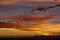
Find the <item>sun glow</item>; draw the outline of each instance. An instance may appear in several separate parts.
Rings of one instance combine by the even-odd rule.
[[[52,35],[60,35],[60,34],[57,34],[60,33],[60,24],[56,24],[55,26],[54,24],[38,24],[39,25],[31,26],[31,27],[27,28],[28,30],[24,30],[24,29],[14,29],[14,28],[0,28],[0,32],[1,30],[10,30],[10,31],[13,31],[14,33],[12,34],[12,32],[9,33],[8,36],[34,36],[37,35],[38,36],[44,35],[47,36],[49,35],[52,36]],[[8,33],[8,31],[5,34],[7,34]],[[1,33],[0,34],[1,35]],[[21,33],[23,33],[21,34]],[[27,35],[27,34],[29,34]],[[14,31],[15,31],[15,32]],[[16,33],[17,32],[17,33]]]

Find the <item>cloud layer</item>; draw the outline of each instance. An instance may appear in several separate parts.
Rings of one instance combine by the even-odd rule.
[[[46,1],[44,2],[49,1],[54,1],[52,2],[56,1],[60,2],[60,0],[0,0],[0,4],[4,4],[2,5],[9,4],[13,4],[17,2],[40,2],[38,1],[42,2],[40,1]]]

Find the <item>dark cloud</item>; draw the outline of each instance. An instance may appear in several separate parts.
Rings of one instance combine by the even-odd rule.
[[[40,11],[44,11],[45,12],[50,9],[52,9],[56,7],[60,7],[60,4],[56,4],[55,6],[49,6],[46,8],[41,7],[43,8],[37,8],[32,10],[32,12],[36,11],[36,10]]]
[[[0,22],[0,28],[14,28],[15,24],[7,22]]]

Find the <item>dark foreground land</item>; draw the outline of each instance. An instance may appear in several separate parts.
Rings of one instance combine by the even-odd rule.
[[[23,37],[11,38],[0,38],[0,40],[54,40],[58,39],[56,40],[60,39],[60,36],[36,36],[32,37]]]

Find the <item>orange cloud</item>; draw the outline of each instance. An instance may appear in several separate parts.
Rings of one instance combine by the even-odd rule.
[[[51,36],[51,35],[60,35],[59,33],[60,33],[60,24],[56,24],[55,26],[54,24],[44,23],[42,24],[35,25],[27,28],[28,30],[25,30],[23,29],[21,30],[21,29],[14,29],[14,28],[0,28],[0,30],[1,32],[0,32],[0,36],[4,37],[5,36],[5,37],[11,37],[14,36],[14,37],[17,37],[18,36],[26,37],[26,36],[34,36],[37,35],[37,36],[45,35],[46,36],[50,35]],[[2,33],[2,31],[5,33]],[[4,31],[3,30],[4,30]]]
[[[17,2],[36,2],[34,1],[38,2],[45,1],[43,2],[50,1],[56,1],[60,2],[60,0],[0,0],[0,4],[4,4],[2,5],[9,4],[13,4]]]
[[[29,0],[32,1],[41,2],[42,1],[46,2],[47,1],[58,2],[60,2],[60,0]]]
[[[7,4],[12,4],[16,2],[21,1],[22,0],[0,0],[0,4],[4,4],[2,5]]]

